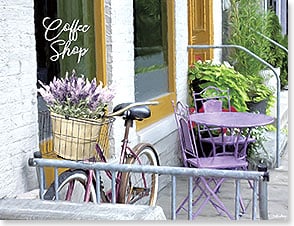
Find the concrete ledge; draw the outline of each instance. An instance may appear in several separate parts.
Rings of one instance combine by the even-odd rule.
[[[153,207],[142,205],[109,204],[79,203],[73,203],[62,201],[53,201],[34,199],[2,199],[0,202],[0,219],[3,220],[105,220],[109,220],[113,221],[120,220],[167,220],[161,207],[157,206]]]

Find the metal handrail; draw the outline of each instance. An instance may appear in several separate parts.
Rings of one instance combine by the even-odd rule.
[[[257,34],[261,36],[270,42],[283,50],[288,54],[288,49],[284,47],[284,46],[270,38],[259,32],[252,29],[250,30],[252,30],[257,33]]]
[[[40,198],[44,199],[44,186],[45,182],[44,167],[54,167],[54,180],[58,182],[58,168],[63,168],[91,170],[95,170],[96,175],[100,175],[100,171],[110,170],[115,176],[117,172],[134,172],[155,173],[161,175],[168,175],[172,177],[172,183],[171,190],[172,188],[171,207],[171,219],[176,221],[176,176],[184,176],[189,177],[190,184],[192,182],[192,178],[203,176],[203,177],[230,178],[235,179],[236,184],[235,197],[235,219],[238,220],[240,212],[239,210],[240,180],[253,180],[252,213],[252,220],[256,220],[257,199],[259,202],[260,219],[268,219],[267,181],[269,181],[269,172],[246,171],[240,170],[225,170],[203,169],[181,167],[163,166],[136,165],[130,164],[121,164],[97,162],[90,162],[51,159],[37,158],[30,158],[28,162],[29,166],[36,167],[40,176],[39,178],[40,190]],[[192,218],[192,186],[189,186],[189,195],[188,218],[190,221]],[[100,198],[100,187],[96,187],[97,194]],[[113,191],[115,187],[115,183],[111,183],[112,189]],[[257,193],[257,182],[259,182],[259,190]],[[116,180],[112,177],[112,181]],[[96,186],[100,186],[97,183]]]
[[[246,48],[242,46],[238,45],[188,45],[187,48],[190,49],[211,49],[220,48],[235,48],[240,49],[244,51],[265,65],[272,70],[276,78],[277,84],[277,94],[276,111],[277,117],[276,124],[276,167],[277,169],[280,165],[280,153],[279,149],[280,137],[280,91],[280,80],[279,76],[272,65],[268,63],[264,60]]]

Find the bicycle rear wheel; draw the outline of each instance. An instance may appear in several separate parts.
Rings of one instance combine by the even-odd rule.
[[[140,204],[145,205],[147,204],[151,206],[155,206],[157,198],[158,188],[158,174],[152,173],[123,172],[122,175],[121,183],[119,191],[119,197],[118,201],[121,203],[132,204]],[[129,158],[126,163],[128,164],[151,165],[156,166],[158,165],[156,154],[156,152],[152,145],[143,143],[137,145],[133,150],[137,157],[134,156]]]
[[[77,202],[86,202],[85,197],[87,185],[88,175],[87,171],[76,169],[78,170],[68,170],[60,174],[58,178],[58,185],[57,189],[58,195],[58,200],[63,200]],[[49,187],[44,196],[44,200],[56,200],[55,189],[55,184],[54,180],[53,182]],[[90,184],[90,201],[96,203],[97,201],[96,194],[96,190],[94,184],[95,180],[92,181],[94,182]],[[101,202],[107,202],[107,199],[104,193],[102,183],[101,185]]]

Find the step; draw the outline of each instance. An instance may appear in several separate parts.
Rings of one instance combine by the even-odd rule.
[[[54,201],[35,199],[17,199],[11,198],[0,200],[1,209],[0,214],[0,220],[109,220],[113,221],[120,220],[167,220],[161,207],[157,206],[152,207],[147,205],[138,205],[116,204],[105,203],[101,204],[87,203],[75,203],[64,201]]]

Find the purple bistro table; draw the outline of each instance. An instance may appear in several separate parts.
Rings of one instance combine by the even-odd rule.
[[[242,150],[246,151],[248,143],[250,139],[250,133],[253,128],[270,124],[274,122],[274,118],[270,116],[264,114],[260,114],[245,112],[213,112],[211,113],[195,113],[190,115],[190,119],[194,122],[200,125],[200,124],[206,126],[208,130],[210,126],[211,127],[215,127],[235,129],[233,131],[237,131],[237,135],[233,137],[235,137],[235,154],[240,151],[238,142],[242,143],[244,149]],[[226,145],[223,144],[223,153],[225,150]],[[243,137],[243,139],[239,139],[239,137]],[[221,131],[225,131],[223,128]],[[224,138],[223,140],[227,142]]]

